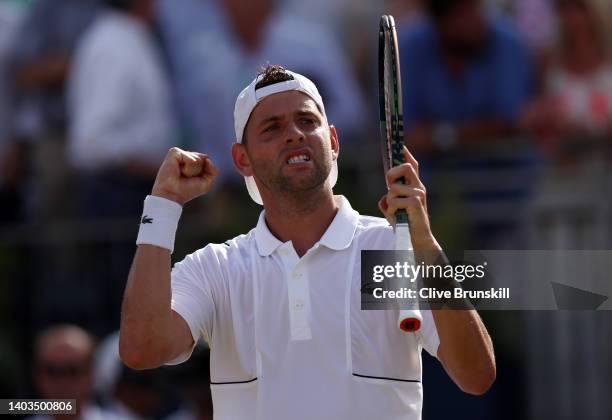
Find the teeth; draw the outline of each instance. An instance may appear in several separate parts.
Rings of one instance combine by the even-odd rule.
[[[287,163],[291,164],[296,163],[306,162],[310,160],[310,159],[307,155],[304,154],[300,155],[294,156],[287,160]]]

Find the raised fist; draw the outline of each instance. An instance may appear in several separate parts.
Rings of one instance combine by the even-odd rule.
[[[152,191],[152,195],[162,197],[176,202],[183,205],[189,201],[208,192],[212,187],[214,180],[218,174],[218,170],[207,155],[199,153],[185,151],[173,146],[168,152],[163,162],[158,171]]]

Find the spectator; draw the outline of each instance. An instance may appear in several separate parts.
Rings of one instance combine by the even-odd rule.
[[[590,256],[598,250],[611,249],[612,215],[610,180],[612,157],[612,78],[610,20],[612,16],[611,4],[605,0],[560,0],[555,3],[558,22],[558,38],[551,65],[547,74],[544,94],[531,107],[525,118],[525,123],[540,141],[549,158],[542,178],[538,184],[537,195],[531,207],[528,229],[531,249],[585,250]],[[529,379],[525,384],[530,396],[530,418],[537,419],[544,416],[561,420],[577,418],[612,418],[612,405],[607,392],[612,386],[609,363],[611,318],[609,313],[588,311],[577,313],[541,311],[524,314],[529,351],[527,361]],[[555,280],[564,285],[570,278],[577,263],[570,258],[560,258],[555,268]],[[600,268],[595,264],[581,264],[579,279],[586,285],[600,275]],[[576,330],[579,334],[566,334]]]
[[[118,420],[141,419],[196,420],[195,413],[179,404],[177,388],[181,385],[169,380],[168,371],[160,369],[145,371],[135,371],[124,366],[119,357],[119,333],[115,332],[107,336],[101,343],[95,358],[94,378],[95,388],[98,392],[104,404],[105,410]],[[208,388],[208,401],[210,401],[210,388]],[[203,379],[208,383],[208,377]]]
[[[61,274],[60,281],[78,281],[70,290],[84,289],[82,299],[95,324],[90,326],[102,334],[118,328],[121,296],[133,249],[129,228],[136,229],[144,198],[150,191],[156,169],[174,140],[173,116],[169,88],[162,59],[151,30],[153,15],[153,0],[107,0],[108,9],[101,13],[78,44],[70,71],[68,99],[70,115],[69,142],[67,149],[67,156],[76,173],[76,190],[79,216],[99,227],[103,223],[125,221],[129,224],[121,228],[126,237],[115,237],[110,245],[101,242],[79,254],[79,259],[88,270],[78,278],[68,273]]]
[[[534,149],[519,129],[519,118],[531,97],[532,65],[527,51],[513,27],[498,14],[488,14],[482,0],[424,0],[424,17],[410,26],[399,28],[399,44],[402,74],[405,124],[408,145],[417,154],[425,184],[428,188],[429,208],[434,225],[439,226],[442,244],[452,249],[518,249],[521,240],[518,236],[522,213],[526,211],[532,181],[535,175],[536,162]],[[494,404],[506,404],[498,400],[509,394],[504,389],[517,389],[511,375],[500,371],[495,389],[480,403],[462,398],[449,385],[438,368],[424,359],[426,378],[445,398],[449,405],[442,406],[425,396],[424,404],[432,418],[449,416],[446,407],[451,406],[471,420],[494,418]],[[513,358],[506,352],[500,351],[501,366],[508,366]],[[522,413],[508,411],[505,418],[520,418]]]
[[[31,161],[26,163],[31,169],[32,174],[28,194],[27,210],[28,216],[35,219],[50,220],[66,217],[66,213],[71,209],[70,178],[63,155],[66,137],[67,114],[65,100],[65,84],[67,73],[73,50],[79,38],[99,11],[100,0],[39,0],[32,5],[29,13],[19,30],[17,38],[20,42],[14,43],[12,56],[17,92],[14,128],[14,135],[19,141],[33,149],[29,154]]]
[[[70,139],[67,152],[70,162],[79,173],[82,216],[96,219],[107,218],[135,217],[140,213],[143,197],[149,192],[155,172],[167,150],[174,142],[173,120],[169,89],[161,56],[150,29],[153,16],[153,0],[107,0],[112,9],[100,15],[79,44],[71,70],[69,83]]]
[[[612,11],[608,2],[593,0],[560,0],[557,4],[559,27],[557,47],[545,81],[545,92],[542,98],[534,103],[525,117],[525,123],[543,142],[553,161],[574,160],[585,153],[593,151],[592,147],[603,142],[609,142],[612,135],[612,76],[610,19],[612,19]]]
[[[526,186],[532,174],[533,156],[528,146],[522,146],[517,119],[530,97],[531,67],[526,51],[512,27],[501,18],[487,15],[480,0],[429,0],[424,3],[426,17],[411,27],[402,29],[399,39],[402,63],[404,110],[408,144],[422,158],[426,178],[430,177],[431,210],[434,217],[446,211],[448,230],[456,232],[454,238],[448,238],[454,247],[501,247],[506,236],[517,225],[517,216],[527,196]],[[462,224],[466,227],[458,232],[454,227]],[[442,205],[439,201],[443,195],[447,201]]]
[[[70,325],[58,325],[44,331],[37,337],[34,348],[34,381],[40,398],[51,399],[76,399],[77,414],[74,418],[86,420],[94,420],[107,418],[106,413],[93,403],[92,370],[93,355],[95,350],[95,344],[93,338],[86,332],[78,327]],[[34,416],[32,420],[54,419],[54,416]]]
[[[232,178],[241,182],[231,162],[228,144],[235,140],[232,120],[234,101],[242,86],[249,82],[254,70],[269,63],[281,63],[309,77],[318,85],[325,100],[330,118],[344,134],[345,144],[349,147],[354,135],[360,132],[365,108],[360,91],[344,55],[330,31],[284,11],[278,2],[271,0],[254,0],[246,2],[239,0],[183,0],[178,8],[173,0],[161,0],[160,5],[160,25],[174,73],[174,83],[182,119],[187,129],[188,148],[197,151],[204,151],[212,157],[226,181]]]

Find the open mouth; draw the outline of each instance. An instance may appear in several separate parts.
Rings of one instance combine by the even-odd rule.
[[[305,154],[299,154],[288,158],[286,162],[289,164],[293,164],[302,163],[310,161],[310,156],[309,156]]]

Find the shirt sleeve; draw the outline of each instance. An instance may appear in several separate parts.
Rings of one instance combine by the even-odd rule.
[[[201,259],[205,259],[205,255],[214,253],[203,252],[206,248],[188,256],[174,266],[171,276],[171,287],[172,291],[171,308],[186,321],[193,338],[193,346],[184,353],[165,364],[170,365],[179,364],[189,359],[198,340],[202,338],[210,345],[215,312],[214,288],[213,283],[215,274],[221,271],[215,268],[215,260],[208,258],[204,265]],[[206,271],[202,270],[205,265]]]
[[[421,313],[423,318],[422,327],[417,333],[419,335],[421,343],[423,347],[432,356],[437,358],[437,353],[440,341],[435,323],[431,310],[422,310]]]

